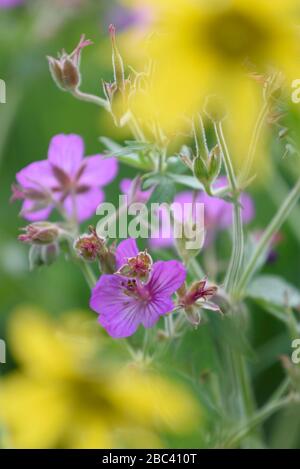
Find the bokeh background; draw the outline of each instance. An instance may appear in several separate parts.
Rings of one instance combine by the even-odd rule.
[[[28,401],[27,413],[16,416],[18,393],[23,391],[24,381],[16,382],[8,393],[1,394],[6,378],[14,373],[30,374],[30,362],[40,362],[38,336],[44,347],[50,335],[55,320],[59,325],[67,315],[72,316],[75,310],[85,317],[89,327],[95,316],[88,310],[89,292],[80,272],[62,256],[50,267],[28,272],[28,248],[17,241],[20,227],[25,224],[18,215],[18,203],[10,204],[11,185],[18,170],[33,161],[45,158],[50,138],[59,133],[78,133],[85,139],[87,155],[101,152],[100,135],[120,140],[127,136],[116,133],[109,119],[95,106],[77,101],[68,94],[58,91],[50,76],[45,55],[54,55],[63,48],[71,52],[83,32],[95,45],[85,50],[82,62],[83,90],[97,94],[101,93],[101,79],[111,80],[112,76],[110,45],[107,31],[109,23],[114,20],[122,26],[127,22],[112,0],[26,1],[16,8],[0,9],[0,77],[7,83],[7,103],[0,106],[0,335],[7,342],[7,363],[0,366],[0,409],[6,406],[18,435],[17,446],[108,446],[135,446],[196,447],[213,446],[216,442],[207,440],[211,423],[216,417],[213,410],[205,412],[198,409],[205,407],[205,373],[214,367],[214,330],[226,335],[216,318],[196,331],[189,332],[176,348],[167,351],[155,375],[159,381],[157,388],[162,389],[160,398],[146,393],[148,386],[136,377],[136,385],[130,390],[129,386],[116,398],[115,418],[102,417],[108,407],[114,405],[104,397],[94,396],[96,407],[100,409],[98,421],[91,409],[84,409],[77,423],[84,436],[71,437],[72,413],[68,416],[71,425],[62,432],[61,416],[47,426],[45,422],[58,409],[52,410],[52,402],[65,402],[61,394],[41,398],[33,393]],[[248,352],[257,403],[262,404],[281,381],[284,374],[279,357],[291,354],[290,338],[280,322],[265,312],[258,303],[249,301],[251,316],[249,336],[254,353]],[[272,155],[272,168],[261,182],[250,191],[255,203],[256,215],[249,229],[259,230],[265,226],[281,201],[299,169],[299,160],[293,155],[283,160],[280,144],[274,144]],[[264,272],[280,275],[300,289],[300,219],[298,207],[282,230],[274,261],[264,267]],[[108,339],[100,332],[92,331],[92,341],[100,344],[96,354],[102,377],[100,382],[113,389],[120,384],[123,366],[128,366],[128,354],[124,347]],[[300,411],[295,406],[269,419],[263,430],[269,446],[300,447]],[[119,175],[115,182],[105,189],[107,201],[116,201],[120,179],[135,174],[133,170],[121,165]],[[65,353],[72,355],[72,351],[60,351],[59,344],[48,344],[54,355],[40,366],[50,377],[53,362],[60,362]],[[137,418],[124,412],[124,407],[133,405],[135,391],[140,397],[141,416]],[[26,440],[25,419],[32,419],[32,424],[45,436],[39,438],[36,433]],[[63,372],[72,396],[77,392],[78,379],[69,378],[67,364]],[[226,259],[228,242],[222,238],[218,240],[217,255]],[[3,425],[1,444],[11,446],[7,430]],[[300,124],[297,113],[291,110],[294,132]],[[42,401],[49,403],[49,412],[45,414],[38,407]],[[80,399],[91,401],[91,394],[81,390]],[[189,411],[199,416],[195,426],[189,419]],[[45,314],[49,317],[43,326],[39,324],[39,317]],[[115,366],[113,376],[107,370],[112,360]],[[170,403],[167,396],[178,395],[179,407],[176,399]],[[126,425],[132,429],[122,434],[121,429]],[[164,408],[171,416],[164,416]],[[30,348],[26,353],[27,340]],[[161,424],[167,419],[168,425]],[[40,332],[45,327],[48,332]]]

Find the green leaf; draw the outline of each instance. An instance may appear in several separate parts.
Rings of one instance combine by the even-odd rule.
[[[247,292],[247,296],[255,300],[271,305],[283,307],[290,307],[292,308],[300,306],[300,291],[280,277],[271,275],[260,275],[254,279],[248,288]]]
[[[149,205],[153,203],[172,203],[176,192],[174,183],[167,175],[163,175],[158,178],[159,179],[155,178],[152,182],[156,182],[156,186],[148,202]]]
[[[132,145],[123,147],[117,143],[110,139],[106,137],[100,137],[101,143],[110,151],[107,154],[108,157],[115,157],[119,159],[123,163],[129,166],[142,170],[149,170],[153,169],[151,162],[147,160],[142,156],[134,152],[142,150],[138,141],[135,147]]]
[[[181,175],[173,173],[167,173],[167,176],[175,183],[197,190],[201,190],[203,191],[204,189],[203,185],[193,176],[185,175]]]

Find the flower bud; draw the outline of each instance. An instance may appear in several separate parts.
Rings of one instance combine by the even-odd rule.
[[[222,162],[222,158],[220,148],[217,144],[211,151],[209,157],[209,167],[208,171],[209,181],[211,185],[216,179],[219,175],[221,168]]]
[[[57,240],[59,233],[59,228],[55,224],[48,222],[37,222],[29,225],[23,228],[24,234],[22,234],[18,237],[19,241],[29,244],[40,245],[45,245],[50,244]]]
[[[80,257],[89,262],[93,262],[97,260],[100,256],[105,254],[107,250],[105,243],[105,239],[98,236],[94,228],[90,227],[90,234],[85,234],[79,237],[75,242],[74,247]]]
[[[81,52],[83,48],[93,43],[89,40],[85,40],[84,34],[81,38],[79,43],[72,53],[68,54],[63,50],[57,59],[49,56],[47,57],[49,65],[50,72],[54,80],[58,87],[65,91],[69,91],[76,90],[79,86],[81,81],[80,68],[80,64]]]
[[[51,265],[58,258],[60,251],[58,243],[52,243],[41,247],[41,258],[43,262],[43,265]]]
[[[201,157],[196,157],[193,161],[193,171],[195,176],[203,185],[205,187],[209,184],[210,180],[209,175],[209,169],[207,165],[207,162]]]
[[[125,78],[124,65],[122,57],[118,49],[116,41],[116,28],[112,23],[109,27],[109,31],[111,39],[112,49],[112,59],[114,75],[114,81],[118,89],[123,92],[125,89]]]
[[[29,262],[30,270],[33,270],[38,267],[45,265],[51,265],[58,257],[60,252],[58,243],[53,243],[51,244],[43,245],[39,245],[33,244],[30,249],[29,254]]]

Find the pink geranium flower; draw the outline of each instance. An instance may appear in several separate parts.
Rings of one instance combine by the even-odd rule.
[[[195,198],[193,191],[186,191],[177,194],[174,199],[174,203],[182,207],[186,204],[199,203],[204,204],[205,226],[205,245],[207,246],[211,244],[219,231],[229,229],[232,225],[232,204],[224,199],[209,196],[204,192],[198,192]],[[175,243],[173,237],[169,235],[169,226],[167,222],[169,218],[168,212],[162,207],[159,213],[159,227],[154,237],[149,240],[150,245],[152,249],[160,249],[172,246]],[[253,200],[247,193],[241,193],[242,214],[243,222],[249,224],[254,217],[255,212]],[[184,224],[191,220],[189,211],[177,210],[175,205],[174,216],[176,221]],[[214,188],[221,188],[227,185],[227,177],[220,177],[216,182]]]
[[[112,181],[117,173],[117,162],[115,158],[107,159],[100,155],[89,156],[84,158],[84,142],[80,136],[72,134],[68,135],[61,134],[52,138],[48,152],[48,159],[32,163],[16,174],[18,185],[14,187],[12,199],[24,199],[21,216],[31,221],[38,221],[47,219],[55,206],[61,207],[68,217],[74,217],[80,222],[90,218],[95,212],[97,207],[104,199],[104,193],[101,187]]]
[[[93,290],[90,302],[91,308],[99,314],[99,322],[113,338],[127,337],[135,333],[141,323],[146,329],[154,326],[162,315],[172,312],[174,308],[172,296],[184,283],[186,276],[186,270],[181,262],[174,260],[169,261],[159,261],[152,264],[150,273],[146,282],[142,282],[140,276],[130,277],[119,274],[102,275]],[[122,267],[127,264],[129,259],[141,258],[135,240],[129,239],[120,243],[116,251],[116,267],[119,271],[123,271]]]

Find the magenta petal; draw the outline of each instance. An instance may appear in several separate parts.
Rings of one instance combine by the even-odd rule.
[[[85,157],[83,161],[84,170],[80,178],[80,184],[91,186],[101,186],[105,185],[109,183],[114,179],[117,174],[118,170],[118,161],[114,158],[105,158],[100,155],[94,155],[96,156]]]
[[[99,188],[93,187],[81,194],[76,194],[75,198],[76,212],[76,217],[79,222],[81,222],[95,215],[98,206],[104,199],[104,192]],[[74,210],[72,200],[69,195],[64,202],[64,207],[66,211],[69,216],[74,216]]]
[[[162,295],[158,295],[153,297],[151,302],[146,307],[144,313],[141,318],[142,323],[145,328],[150,328],[154,326],[159,319],[161,315],[167,314],[173,310],[174,304],[171,298]]]
[[[100,279],[92,290],[92,294],[90,302],[90,308],[100,314],[99,321],[100,323],[112,337],[117,338],[127,337],[133,334],[137,329],[141,321],[141,313],[140,302],[135,299],[137,298],[130,297],[124,293],[122,285],[124,278],[117,275],[102,275]]]
[[[70,176],[74,176],[78,170],[81,164],[84,154],[84,144],[83,140],[80,136],[73,134],[68,135],[60,134],[52,138],[49,148],[48,153],[48,161],[53,165],[58,167]]]
[[[33,162],[21,170],[16,174],[16,179],[19,184],[24,188],[33,188],[39,190],[50,189],[55,186],[57,182],[53,174],[51,166],[47,160],[43,160],[41,161]]]
[[[123,194],[129,195],[130,191],[132,184],[132,180],[127,178],[123,179],[122,179],[120,183],[120,188]]]
[[[35,205],[36,207],[36,202],[28,199],[23,202],[22,208],[20,214],[21,216],[29,221],[33,222],[38,221],[42,221],[48,219],[49,216],[53,208],[52,206],[51,206],[36,210],[34,210]]]
[[[158,261],[153,264],[152,273],[148,286],[152,294],[156,295],[171,295],[177,291],[185,280],[186,276],[186,270],[184,266],[181,262],[174,260],[168,261]]]
[[[129,238],[119,243],[118,247],[117,247],[115,255],[116,257],[116,266],[118,270],[121,266],[122,266],[127,263],[128,258],[137,256],[138,252],[138,248],[135,239]]]

